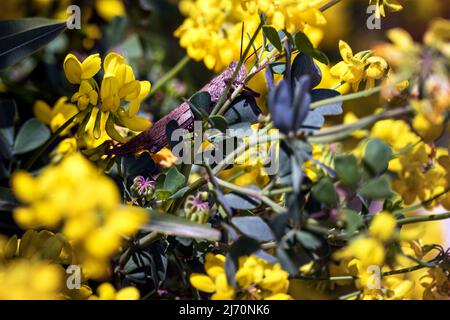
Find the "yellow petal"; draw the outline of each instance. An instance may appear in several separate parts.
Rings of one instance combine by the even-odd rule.
[[[388,212],[383,211],[377,214],[373,219],[370,225],[369,232],[370,230],[371,235],[383,241],[389,240],[393,235],[396,229],[396,220],[393,215]]]
[[[105,77],[108,76],[115,75],[116,72],[119,66],[123,64],[125,60],[124,57],[114,52],[110,52],[104,59],[104,63]]]
[[[42,123],[46,124],[50,124],[51,118],[51,109],[49,105],[45,102],[41,100],[37,100],[34,105],[33,108],[33,112],[37,119],[41,121]]]
[[[341,40],[339,42],[339,50],[342,57],[345,62],[349,63],[349,60],[353,57],[353,53],[351,48],[345,41]]]
[[[101,67],[101,60],[98,53],[87,57],[81,64],[81,79],[85,80],[94,77],[99,71]]]
[[[23,171],[16,171],[12,177],[12,184],[13,190],[16,196],[20,201],[27,202],[31,202],[39,197],[39,193],[38,184],[34,178],[29,174]]]
[[[212,293],[216,291],[216,287],[214,282],[213,282],[211,278],[205,275],[196,273],[193,273],[190,277],[190,281],[191,285],[198,289],[198,290],[209,293]]]
[[[118,93],[120,98],[124,98],[129,101],[136,99],[139,95],[140,90],[140,86],[139,81],[135,80],[132,81],[127,83],[126,83],[120,87],[119,85],[119,93]]]
[[[114,300],[116,297],[116,293],[115,289],[112,285],[112,284],[105,282],[106,283],[102,283],[97,289],[97,292],[99,299],[106,300]]]
[[[109,22],[110,21],[116,16],[124,16],[125,14],[125,7],[123,2],[119,0],[97,0],[95,3],[97,12],[100,16],[100,17]]]
[[[101,96],[102,100],[104,100],[110,97],[114,96],[118,94],[118,82],[116,77],[112,76],[108,76],[104,78],[102,83],[100,93],[101,91]]]
[[[117,292],[116,299],[117,300],[138,300],[140,297],[140,293],[138,289],[134,287],[130,286],[129,287],[123,288]]]
[[[68,54],[65,59],[63,65],[64,71],[69,82],[73,84],[79,84],[81,81],[81,77],[82,71],[81,64],[77,58],[72,54]]]
[[[129,117],[124,113],[120,111],[119,116],[120,122],[126,127],[133,131],[144,131],[148,129],[150,127],[151,123],[148,119],[139,116]]]

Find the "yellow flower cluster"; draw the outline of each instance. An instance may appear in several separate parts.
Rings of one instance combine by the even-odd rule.
[[[0,234],[0,300],[8,299],[12,300],[21,299],[56,299],[60,297],[64,275],[63,269],[58,265],[51,263],[59,259],[60,254],[58,251],[58,247],[61,252],[63,245],[63,240],[46,231],[36,232],[27,231],[23,236],[22,241],[18,240],[17,236],[7,239]],[[43,248],[45,243],[47,244],[46,249]]]
[[[400,194],[406,204],[411,204],[418,200],[423,201],[428,200],[434,196],[442,193],[450,187],[450,181],[448,173],[450,169],[450,159],[447,148],[436,147],[432,147],[421,140],[411,129],[407,123],[401,120],[395,120],[390,119],[377,122],[373,127],[371,131],[371,137],[379,138],[390,145],[394,153],[394,157],[389,164],[389,170],[396,173],[397,177],[393,182],[392,186],[395,191]],[[426,205],[431,208],[438,203],[442,204],[445,208],[450,208],[450,198],[447,194]]]
[[[81,62],[72,54],[68,54],[64,61],[64,71],[69,82],[73,84],[80,85],[78,91],[72,96],[71,101],[76,104],[82,115],[80,119],[91,119],[93,109],[98,108],[100,112],[96,112],[93,134],[96,139],[100,138],[102,130],[106,129],[107,134],[114,140],[124,143],[126,139],[120,135],[115,128],[115,124],[129,129],[135,131],[141,131],[145,130],[150,126],[150,122],[146,119],[137,115],[141,102],[149,93],[151,86],[150,82],[136,80],[131,66],[127,64],[124,57],[114,52],[110,52],[105,58],[103,62],[103,68],[104,74],[100,87],[93,77],[100,71],[102,62],[98,54],[90,55]],[[81,124],[87,125],[88,121],[83,120]],[[85,128],[81,127],[82,133],[84,133]]]
[[[110,283],[106,282],[100,285],[97,289],[97,295],[93,295],[88,298],[91,300],[139,300],[140,296],[139,290],[134,287],[130,286],[129,287],[125,287],[117,291]]]
[[[0,300],[14,300],[31,299],[48,300],[59,299],[64,276],[64,270],[55,265],[46,262],[21,259],[16,259],[5,265],[0,265],[0,284]]]
[[[187,54],[192,58],[198,61],[203,60],[207,67],[216,71],[220,71],[226,68],[230,62],[239,60],[240,49],[241,45],[242,22],[245,21],[243,44],[245,47],[249,40],[247,34],[252,35],[260,22],[259,13],[264,13],[267,18],[266,23],[272,25],[278,29],[285,29],[292,34],[298,31],[312,32],[313,27],[322,25],[327,22],[319,9],[327,0],[299,0],[295,1],[285,0],[181,0],[179,6],[181,12],[187,17],[183,23],[175,32],[175,36],[180,39],[180,45],[187,50]],[[257,46],[262,44],[262,35],[256,41]]]
[[[438,19],[432,21],[423,38],[423,46],[415,42],[405,30],[397,28],[388,31],[387,36],[392,43],[379,45],[377,51],[388,60],[390,65],[394,67],[396,73],[393,78],[406,76],[418,79],[411,84],[411,105],[416,113],[412,125],[425,141],[432,141],[439,137],[444,128],[445,113],[450,110],[450,83],[447,70],[450,53],[450,41],[448,35],[450,31],[450,20]]]
[[[339,77],[341,81],[350,84],[353,90],[357,91],[361,82],[366,82],[366,89],[373,88],[376,80],[380,80],[387,74],[388,66],[387,61],[378,56],[373,55],[373,51],[363,51],[354,55],[352,49],[346,42],[341,40],[339,43],[339,50],[343,60],[331,68],[331,76]]]
[[[369,0],[369,4],[377,6],[376,17],[380,17],[381,16],[385,17],[386,13],[386,9],[391,12],[395,12],[399,11],[403,9],[402,5],[401,5],[394,0]]]
[[[423,298],[427,300],[448,300],[450,296],[450,289],[449,285],[450,273],[448,269],[449,268],[444,265],[433,268],[427,270],[427,274],[421,278],[421,284],[425,289],[423,294]]]
[[[219,254],[215,254],[208,253],[205,257],[205,268],[206,274],[193,273],[190,278],[191,284],[200,291],[213,294],[211,299],[216,300],[228,300],[232,299],[253,300],[271,299],[276,300],[285,300],[292,299],[287,293],[289,286],[288,273],[281,268],[280,264],[271,264],[255,256],[243,257],[239,258],[239,268],[235,276],[236,282],[238,287],[236,289],[228,283],[225,271],[225,256]]]
[[[334,257],[341,261],[340,267],[330,269],[331,273],[336,273],[342,275],[342,272],[358,277],[354,284],[361,290],[362,299],[369,300],[374,300],[387,299],[392,300],[407,299],[411,293],[414,287],[414,282],[410,280],[405,279],[404,275],[396,275],[377,278],[383,272],[391,271],[391,268],[385,264],[388,254],[386,247],[391,242],[418,236],[414,230],[409,234],[400,234],[396,229],[396,219],[388,212],[382,211],[375,216],[370,225],[368,235],[363,237],[357,238],[351,241],[348,246],[335,253]],[[376,274],[374,268],[378,268],[380,274]],[[402,258],[398,257],[399,262],[402,262]],[[379,280],[379,286],[376,285]]]
[[[14,210],[14,218],[21,227],[28,228],[48,228],[52,230],[60,230],[72,245],[75,262],[81,264],[84,274],[92,278],[99,278],[106,275],[109,264],[109,258],[120,248],[123,235],[129,236],[135,233],[142,224],[146,222],[147,216],[144,212],[137,208],[120,205],[120,196],[114,182],[103,175],[91,164],[78,153],[65,159],[56,165],[46,167],[36,178],[25,172],[17,172],[13,175],[12,182],[13,189],[18,199],[26,205]]]

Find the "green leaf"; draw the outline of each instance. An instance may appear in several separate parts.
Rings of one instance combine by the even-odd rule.
[[[325,53],[320,50],[316,48],[315,48],[311,55],[310,56],[316,60],[324,64],[329,65],[330,63],[329,59]]]
[[[346,226],[345,230],[347,234],[351,235],[361,227],[364,223],[363,217],[357,212],[353,210],[346,208],[348,209],[343,209],[342,212],[345,218]]]
[[[187,186],[185,187],[184,187],[180,189],[169,197],[168,199],[170,200],[180,198],[184,196],[184,195],[190,188],[191,187]]]
[[[168,200],[172,194],[172,192],[168,190],[163,189],[159,189],[155,191],[155,197],[160,200]]]
[[[138,156],[134,155],[130,155],[123,157],[121,161],[122,171],[125,176],[130,180],[134,179],[135,176],[141,175],[147,177],[151,176],[152,172],[155,170],[156,166],[154,162],[149,153],[145,152]]]
[[[228,126],[227,120],[223,116],[219,115],[213,115],[215,116],[211,116],[210,119],[214,125],[214,127],[224,133],[225,133]]]
[[[265,36],[276,49],[280,52],[282,52],[283,48],[281,40],[278,33],[274,27],[266,25],[262,27],[263,33]]]
[[[168,172],[165,179],[163,189],[167,190],[168,191],[172,194],[174,193],[183,186],[185,182],[185,178],[183,174],[182,174],[174,167],[172,167]]]
[[[392,157],[392,152],[390,147],[385,143],[379,139],[373,139],[368,142],[365,149],[364,161],[373,172],[376,175],[387,169],[389,161]]]
[[[392,194],[389,177],[386,175],[381,176],[370,181],[362,187],[358,189],[358,193],[362,196],[372,199],[381,199],[389,197]]]
[[[339,199],[334,186],[331,180],[327,177],[322,177],[319,181],[312,189],[312,194],[315,199],[320,202],[324,203],[327,207],[332,208],[337,206]]]
[[[37,148],[46,142],[50,135],[50,130],[46,126],[36,119],[32,118],[27,121],[20,129],[16,138],[14,146],[14,154],[22,154],[28,152]]]
[[[24,58],[47,44],[59,35],[66,27],[66,22],[64,22],[43,18],[23,18],[25,19],[9,20],[0,21],[0,70],[18,62]]]
[[[301,32],[299,32],[295,34],[295,44],[297,49],[302,52],[310,56],[315,53],[314,52],[314,47],[313,45],[307,36],[307,35]]]
[[[231,222],[244,234],[249,237],[259,241],[269,241],[274,240],[274,236],[270,228],[267,224],[261,217],[255,216],[245,216],[241,217],[235,217],[231,219]]]
[[[322,247],[322,243],[321,239],[317,236],[310,232],[304,231],[299,231],[295,233],[298,240],[302,245],[306,249],[314,251],[319,249]]]
[[[231,207],[231,208],[243,210],[248,210],[253,209],[257,207],[262,203],[259,199],[254,198],[244,195],[232,192],[231,192],[223,196],[224,201]]]
[[[186,219],[169,214],[163,214],[154,212],[150,212],[151,218],[150,222],[141,229],[149,231],[155,231],[166,234],[171,235],[185,237],[190,238],[207,239],[213,241],[218,241],[221,236],[221,232],[205,224],[199,224],[186,220]]]
[[[17,114],[15,101],[11,99],[2,99],[0,102],[0,156],[6,159],[10,159],[12,155],[13,151],[14,135],[14,123]]]
[[[325,53],[314,47],[312,43],[309,39],[307,35],[301,32],[298,32],[295,36],[295,43],[296,47],[300,52],[304,52],[307,55],[315,59],[320,62],[328,65],[330,63],[328,58]]]
[[[353,155],[343,155],[337,156],[334,160],[334,164],[335,170],[339,179],[340,179],[342,183],[348,186],[354,186],[358,183],[360,176],[357,160]]]
[[[200,91],[193,95],[189,100],[189,102],[193,105],[199,110],[208,115],[210,110],[209,110],[211,106],[211,97],[209,93],[205,91]]]
[[[143,56],[143,52],[141,44],[137,35],[133,35],[128,38],[122,43],[120,47],[124,52],[126,55],[127,59],[139,58]]]

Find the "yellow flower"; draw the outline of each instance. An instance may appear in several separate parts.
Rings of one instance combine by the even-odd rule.
[[[139,300],[140,296],[140,291],[136,288],[131,286],[122,288],[118,291],[113,287],[111,283],[105,282],[100,285],[97,289],[97,296],[94,295],[88,298],[94,301],[94,299],[103,300]]]
[[[376,17],[379,18],[381,14],[381,16],[385,17],[385,15],[386,9],[392,12],[396,12],[401,10],[403,9],[402,5],[398,4],[395,0],[369,0],[369,4],[372,5],[376,5],[378,10],[376,12]]]
[[[62,268],[56,265],[34,260],[16,259],[4,265],[0,265],[0,300],[21,300],[34,299],[45,300],[62,299],[60,292],[63,286],[64,272]]]
[[[199,290],[205,292],[214,294],[210,297],[214,300],[228,300],[233,299],[235,293],[233,287],[228,284],[225,272],[224,264],[225,262],[225,256],[221,255],[215,255],[208,253],[205,257],[205,270],[208,275],[199,274],[194,272],[190,277],[190,281],[192,285]]]
[[[354,123],[360,119],[352,112],[347,112],[344,116],[343,123],[345,124],[349,124]],[[358,139],[362,139],[368,136],[368,130],[360,129],[353,131],[351,134],[353,137]]]
[[[54,230],[60,230],[65,237],[71,242],[75,257],[82,266],[83,272],[91,278],[100,278],[106,275],[110,257],[118,250],[122,242],[122,236],[132,236],[148,218],[147,214],[136,207],[120,206],[119,193],[113,181],[104,176],[91,164],[79,154],[75,154],[64,159],[56,165],[46,167],[36,178],[24,172],[15,172],[12,178],[12,185],[17,198],[25,204],[14,210],[14,218],[19,225],[26,228],[40,228],[44,227]]]
[[[375,265],[379,266],[383,265],[385,257],[385,253],[383,245],[379,240],[372,238],[358,238],[351,241],[348,246],[341,250],[335,253],[335,258],[339,260],[351,258],[355,258],[359,261],[365,266]]]
[[[430,142],[435,140],[441,135],[444,128],[444,124],[435,124],[429,121],[427,117],[422,113],[417,113],[412,121],[412,126],[423,139],[426,142]]]
[[[450,20],[439,18],[431,22],[430,26],[424,36],[424,43],[430,47],[435,48],[444,54],[448,59],[450,56],[450,41],[449,37],[450,31]]]
[[[155,153],[151,154],[151,157],[155,163],[163,167],[168,168],[174,165],[178,158],[174,156],[169,148],[164,148],[159,151]]]
[[[82,42],[84,48],[88,50],[92,49],[95,43],[95,41],[101,39],[102,35],[102,31],[101,31],[100,27],[93,23],[90,23],[83,27],[83,31],[85,31],[85,37]]]
[[[392,238],[395,232],[396,228],[396,220],[393,215],[385,211],[383,211],[377,214],[376,214],[371,223],[369,229],[370,235],[383,241],[387,241]]]
[[[89,105],[90,104],[95,106],[97,103],[98,99],[98,95],[97,91],[96,91],[88,80],[82,80],[79,89],[79,91],[74,94],[71,99],[71,102],[77,102],[77,105],[80,110],[85,110]]]
[[[371,137],[380,139],[384,141],[389,144],[392,148],[395,153],[401,150],[418,142],[421,139],[415,134],[414,134],[409,126],[405,121],[401,120],[397,120],[387,119],[375,123],[371,130]]]
[[[299,0],[295,1],[285,0],[266,0],[262,1],[246,0],[223,1],[219,0],[181,0],[179,4],[180,11],[187,17],[175,32],[175,36],[180,39],[180,45],[187,50],[187,54],[196,61],[202,60],[209,69],[220,71],[227,67],[230,62],[239,60],[242,24],[245,19],[245,34],[253,34],[260,22],[259,13],[264,13],[266,17],[266,23],[278,29],[285,29],[291,33],[303,30],[307,35],[317,39],[317,33],[321,38],[321,34],[315,27],[324,25],[326,21],[319,9],[328,1],[324,0]],[[255,41],[256,48],[262,44],[264,38],[260,34]],[[243,37],[243,43],[244,47],[249,43],[248,37]]]
[[[89,55],[82,63],[72,54],[68,54],[64,61],[64,71],[69,82],[73,84],[80,84],[82,80],[88,80],[92,78],[99,72],[101,65],[101,60],[99,54]]]
[[[77,108],[72,104],[68,103],[66,97],[62,97],[58,99],[53,108],[52,108],[45,102],[41,100],[36,101],[33,107],[33,112],[38,119],[45,124],[49,125],[52,131],[55,131],[64,124],[71,118],[78,113]],[[70,125],[60,133],[61,136],[67,135],[75,123]]]
[[[100,87],[92,77],[101,69],[101,60],[98,54],[89,56],[81,63],[70,53],[66,58],[64,64],[64,69],[69,82],[80,85],[78,90],[71,98],[72,102],[77,102],[78,109],[84,112],[84,119],[80,119],[79,123],[83,124],[84,128],[80,128],[82,133],[85,134],[87,125],[91,122],[91,118],[95,118],[95,124],[91,127],[93,131],[93,137],[98,140],[103,136],[101,131],[106,131],[107,135],[112,139],[122,143],[127,141],[116,129],[116,125],[127,128],[133,131],[144,131],[150,126],[150,122],[145,118],[137,115],[142,101],[147,96],[150,91],[151,85],[149,81],[140,81],[136,80],[131,66],[126,63],[124,57],[114,52],[110,52],[105,58],[103,62],[104,75]],[[101,112],[94,111],[99,109]]]
[[[386,61],[382,58],[378,56],[374,56],[367,58],[366,62],[368,66],[365,72],[365,76],[367,80],[366,84],[366,88],[373,88],[375,85],[375,80],[381,79],[386,73],[387,68],[388,70],[388,65]]]
[[[340,40],[339,45],[339,50],[343,60],[331,68],[330,72],[332,76],[339,77],[341,81],[345,82],[351,85],[353,90],[357,91],[361,82],[366,81],[367,88],[370,88],[374,86],[375,80],[381,79],[386,73],[388,67],[387,63],[383,58],[376,56],[371,56],[372,52],[360,52],[354,55],[350,46],[344,41]]]
[[[96,10],[100,17],[109,22],[110,21],[115,17],[118,16],[124,16],[126,13],[124,4],[122,0],[96,0],[95,3]]]
[[[271,264],[255,256],[243,257],[239,258],[239,267],[236,273],[235,278],[238,285],[237,290],[228,284],[224,266],[225,262],[225,256],[219,254],[215,255],[208,253],[205,257],[205,267],[206,275],[195,273],[191,275],[190,280],[191,284],[196,288],[201,291],[209,293],[213,293],[211,299],[215,300],[220,299],[232,299],[240,292],[244,294],[243,299],[263,299],[284,300],[293,299],[287,293],[289,286],[288,273],[281,268],[280,264]]]
[[[62,140],[55,149],[52,153],[52,162],[58,162],[62,159],[73,154],[77,151],[77,142],[75,138],[67,138],[63,140]]]
[[[335,76],[340,78],[340,80],[351,84],[354,91],[358,90],[359,84],[363,79],[364,71],[364,62],[360,59],[353,56],[353,52],[349,45],[345,42],[341,40],[339,43],[339,48],[341,56],[343,60],[330,69],[331,75]]]

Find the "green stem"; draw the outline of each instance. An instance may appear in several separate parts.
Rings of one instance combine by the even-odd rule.
[[[153,94],[169,81],[179,73],[187,64],[191,59],[187,55],[184,57],[171,69],[157,82],[156,82],[154,86],[152,86],[151,90],[146,99],[150,98]]]
[[[450,212],[446,212],[444,213],[427,215],[423,215],[410,217],[397,220],[397,225],[404,225],[408,224],[424,222],[441,220],[448,219],[450,218]]]
[[[382,277],[387,276],[399,274],[407,273],[426,268],[426,266],[422,265],[417,265],[412,267],[395,270],[384,272],[382,273]]]
[[[238,63],[238,64],[233,73],[231,78],[228,82],[226,89],[220,97],[216,104],[211,112],[211,116],[215,114],[221,109],[222,105],[226,102],[228,94],[230,91],[234,81],[236,78],[240,70],[249,51],[252,47],[252,45],[256,39],[264,23],[262,19],[261,20],[257,28],[249,42],[241,58]]]
[[[349,281],[357,279],[357,277],[355,276],[342,276],[322,277],[317,277],[300,275],[299,274],[298,279],[302,280],[315,281]]]
[[[267,192],[266,194],[269,196],[277,195],[286,193],[294,191],[292,187],[283,187],[285,188],[276,189],[268,191]]]
[[[330,1],[321,7],[319,10],[323,12],[324,11],[330,8],[341,1],[342,0],[332,0]]]
[[[361,290],[357,290],[359,291],[352,292],[348,294],[340,296],[338,299],[341,300],[348,300],[350,298],[356,297],[360,295],[362,292]]]
[[[310,109],[315,109],[319,107],[331,104],[338,102],[342,102],[370,96],[371,95],[381,91],[384,86],[382,85],[375,87],[370,89],[359,92],[349,94],[345,95],[341,95],[331,98],[325,99],[315,102],[310,105]]]
[[[320,144],[338,141],[347,137],[353,132],[360,129],[367,127],[371,125],[377,121],[383,119],[392,118],[400,116],[407,114],[412,111],[410,107],[404,107],[392,110],[388,110],[372,115],[362,118],[355,122],[351,123],[338,125],[321,130],[317,132],[311,133],[306,139],[311,143],[315,143]]]
[[[35,151],[28,160],[23,167],[24,170],[29,170],[35,162],[43,153],[57,138],[61,133],[75,121],[82,112],[82,110],[75,115],[67,121],[52,134],[45,144]]]
[[[242,187],[221,179],[217,178],[216,179],[216,180],[220,186],[227,188],[237,193],[248,196],[260,199],[263,202],[267,205],[271,207],[274,211],[278,213],[282,213],[286,212],[286,209],[276,203],[268,197],[263,195],[260,191],[248,188]]]
[[[442,192],[436,195],[431,198],[411,206],[394,211],[393,214],[396,215],[403,214],[403,213],[417,210],[423,207],[442,196],[450,191],[450,189],[447,189]]]

